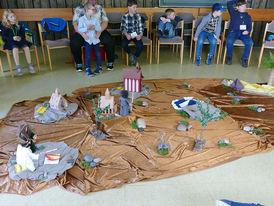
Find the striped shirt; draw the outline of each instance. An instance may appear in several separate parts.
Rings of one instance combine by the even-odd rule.
[[[216,17],[212,16],[212,17],[207,25],[204,30],[205,31],[209,33],[211,33],[215,32],[217,24],[218,24],[218,17]]]

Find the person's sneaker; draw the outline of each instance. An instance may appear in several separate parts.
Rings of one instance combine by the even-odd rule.
[[[164,31],[164,36],[169,36],[169,31],[167,30]]]
[[[76,67],[76,72],[82,72],[83,71],[82,67],[78,67],[77,69]]]
[[[161,30],[157,30],[156,35],[157,33],[158,38],[159,37],[163,36],[163,34]]]
[[[133,65],[136,64],[134,55],[130,53],[129,56],[129,62],[131,66],[135,66]]]
[[[31,73],[35,73],[36,72],[32,64],[28,64],[29,72]]]
[[[86,73],[88,77],[93,77],[94,76],[93,72],[91,72],[90,68],[86,68]]]
[[[114,67],[112,66],[114,65],[110,66],[112,65],[108,65],[106,69],[106,70],[111,71],[112,71]]]
[[[22,76],[23,75],[22,70],[20,65],[16,66],[16,72],[17,70],[16,75],[18,76]]]
[[[232,63],[232,57],[227,57],[226,59],[226,63],[227,65],[231,65]]]
[[[236,202],[228,200],[217,200],[216,202],[216,206],[264,206],[260,204],[248,203],[244,203]]]
[[[102,67],[97,67],[95,71],[94,72],[95,74],[99,74],[103,71]]]
[[[241,63],[242,67],[246,67],[244,68],[248,67],[248,63],[247,59],[242,59],[241,57]]]
[[[208,53],[208,57],[206,61],[206,64],[209,65],[212,63],[213,55],[209,55]]]
[[[197,57],[195,62],[196,66],[200,66],[201,62],[201,57]]]

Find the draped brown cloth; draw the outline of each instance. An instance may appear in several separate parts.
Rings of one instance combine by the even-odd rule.
[[[45,97],[30,101],[25,101],[14,104],[6,117],[0,120],[0,192],[5,193],[11,193],[28,195],[46,188],[58,185],[69,191],[78,193],[83,195],[88,193],[121,186],[126,183],[154,180],[180,175],[220,165],[248,155],[271,151],[274,144],[274,98],[266,96],[241,92],[236,92],[239,96],[244,98],[239,105],[231,105],[232,97],[227,95],[233,89],[225,89],[221,84],[221,79],[157,79],[142,81],[151,87],[153,91],[147,96],[138,99],[149,102],[149,107],[134,106],[132,115],[109,120],[104,120],[98,126],[111,136],[104,140],[97,140],[88,133],[92,126],[94,117],[92,109],[92,101],[84,99],[78,95],[87,90],[104,93],[106,88],[111,89],[120,83],[103,84],[79,89],[73,92],[74,96],[65,98],[78,104],[79,108],[75,114],[68,118],[54,123],[44,124],[33,118],[34,107],[50,98]],[[34,132],[39,136],[36,143],[64,141],[69,147],[79,148],[79,157],[74,167],[50,182],[24,180],[14,181],[9,178],[7,164],[10,157],[17,149],[16,133],[19,125],[24,122],[34,127]],[[194,139],[200,136],[202,127],[198,120],[188,120],[193,127],[188,131],[184,132],[175,130],[179,121],[183,119],[173,108],[171,104],[172,100],[190,96],[205,101],[208,96],[211,103],[230,114],[222,120],[209,122],[203,133],[203,138],[208,140],[202,152],[193,152]],[[78,165],[83,156],[88,153],[103,160],[95,169],[83,169]],[[160,142],[159,132],[164,133],[164,139],[170,144],[170,153],[166,156],[161,156],[156,151],[157,146]],[[147,126],[143,134],[130,127],[129,122],[138,116],[145,119]],[[241,129],[245,124],[257,128],[261,127],[267,134],[249,134]],[[229,139],[230,143],[237,148],[218,148],[218,140]],[[247,105],[261,105],[267,110],[261,113],[248,109]],[[184,88],[179,85],[185,83],[191,84],[191,88]],[[115,96],[115,100],[118,104],[119,96]]]

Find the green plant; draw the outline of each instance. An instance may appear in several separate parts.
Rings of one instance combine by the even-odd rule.
[[[176,113],[180,114],[183,118],[188,119],[190,116],[188,113],[182,110],[177,110]]]
[[[135,105],[140,106],[142,106],[143,105],[143,101],[139,100],[136,100],[135,103]]]
[[[269,58],[264,58],[263,63],[268,69],[274,69],[274,54],[273,56],[272,52],[270,52]]]
[[[189,126],[189,122],[185,120],[181,120],[180,122],[187,127]]]
[[[250,131],[257,134],[265,134],[265,132],[261,129],[263,128],[257,128],[259,129],[254,129]]]
[[[257,111],[258,107],[259,106],[248,106],[248,109],[252,110]]]
[[[98,100],[98,107],[96,107],[95,99],[92,99],[93,103],[93,108],[95,112],[95,118],[96,122],[100,122],[102,120],[106,120],[111,119],[110,117],[104,118],[99,117],[102,115],[100,114],[102,114],[111,107],[110,106],[109,104],[107,107],[106,107],[102,109],[103,108],[100,108],[101,95],[99,95]]]
[[[138,126],[136,120],[132,120],[134,121],[130,121],[130,124],[133,129],[138,129]]]

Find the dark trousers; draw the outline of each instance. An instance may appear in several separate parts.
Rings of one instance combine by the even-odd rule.
[[[244,52],[242,58],[242,59],[247,60],[252,46],[253,44],[253,42],[248,33],[248,35],[244,35],[243,36],[242,31],[231,31],[228,33],[227,40],[227,55],[228,57],[232,57],[233,47],[234,42],[238,39],[242,40],[245,46]]]
[[[95,44],[91,44],[91,46],[89,43],[85,42],[85,66],[86,68],[90,68],[90,61],[92,49],[94,49],[95,57],[96,55],[97,68],[100,68],[101,64],[101,60],[100,47],[100,43],[93,45]]]
[[[129,55],[131,52],[131,51],[128,45],[132,40],[136,45],[136,51],[135,56],[138,57],[139,57],[143,48],[143,44],[142,40],[137,40],[136,38],[129,40],[125,37],[127,36],[124,36],[122,42],[122,47]]]
[[[80,34],[76,32],[71,38],[70,45],[73,56],[76,63],[77,64],[82,64],[82,52],[81,47],[84,46],[84,42],[85,42],[83,38]],[[113,40],[109,32],[105,30],[101,33],[100,39],[102,45],[103,43],[106,53],[108,62],[114,62],[115,56],[114,51],[115,53],[115,45]]]

